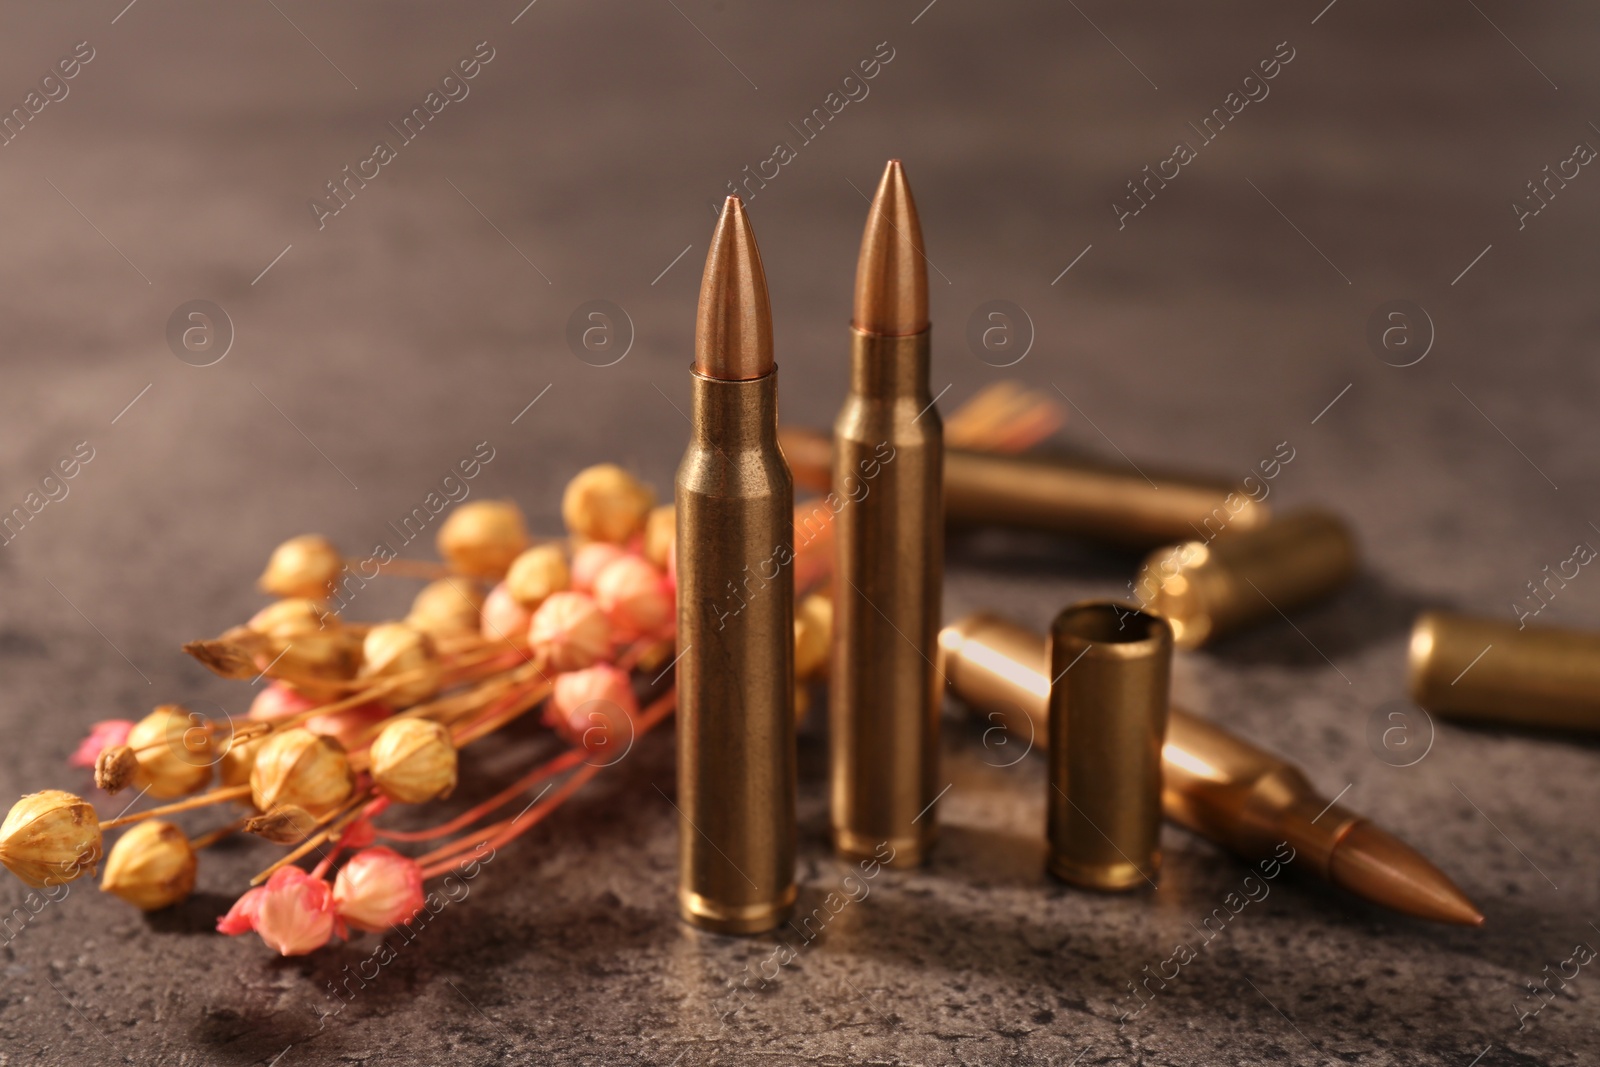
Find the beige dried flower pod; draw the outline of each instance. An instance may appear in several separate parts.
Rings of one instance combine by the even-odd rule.
[[[237,786],[249,783],[254,764],[261,747],[270,735],[260,734],[241,741],[234,735],[220,741],[218,745],[221,756],[219,763],[220,781],[223,786]]]
[[[301,597],[322,600],[327,598],[330,585],[336,581],[344,565],[343,557],[328,539],[320,535],[304,535],[286,540],[273,551],[266,569],[257,582],[263,592],[282,597]]]
[[[668,562],[674,550],[675,540],[675,509],[673,504],[669,503],[653,508],[646,519],[642,554],[651,562],[664,571],[668,570]]]
[[[247,820],[244,827],[245,832],[258,836],[275,844],[292,845],[304,841],[317,827],[317,819],[311,813],[300,807],[292,805],[283,805],[265,813],[254,816]]]
[[[276,638],[292,638],[341,627],[339,616],[326,610],[320,602],[301,597],[278,600],[257,612],[245,626],[253,632]]]
[[[451,513],[440,529],[436,541],[439,552],[455,570],[471,576],[498,579],[504,575],[514,559],[527,547],[528,537],[521,512],[512,501],[474,501],[460,506]]]
[[[337,742],[297,726],[271,735],[257,752],[250,778],[253,802],[259,811],[270,812],[281,807],[293,806],[302,808],[314,815],[324,815],[348,799],[354,788],[354,777],[344,752]]]
[[[395,720],[384,727],[370,748],[370,772],[374,782],[382,793],[396,801],[404,803],[421,803],[448,796],[457,783],[457,751],[446,728],[434,721],[414,718]]]
[[[92,806],[77,796],[58,790],[47,790],[22,797],[10,810],[0,828],[0,863],[32,888],[45,888],[70,882],[86,874],[92,874],[101,854],[101,832],[98,818]]]
[[[424,587],[415,598],[405,622],[415,628],[436,638],[478,633],[480,616],[484,603],[484,594],[477,582],[461,578],[447,578],[435,581]]]
[[[545,657],[549,668],[556,671],[578,670],[589,666],[608,655],[612,646],[611,626],[592,597],[587,594],[569,591],[553,594],[533,615],[529,629],[529,643],[534,650]]]
[[[568,529],[576,538],[622,544],[644,530],[646,517],[655,502],[653,492],[643,483],[622,468],[613,464],[598,464],[579,472],[568,484],[563,494],[562,515]]]
[[[276,678],[288,679],[294,687],[314,700],[329,701],[349,694],[349,688],[338,684],[355,679],[362,661],[362,638],[358,633],[340,628],[305,633],[292,637],[267,639],[267,647],[257,655],[258,672]]]
[[[96,787],[114,796],[132,782],[138,771],[138,762],[131,748],[125,745],[108,746],[97,755],[94,773]]]
[[[571,577],[564,550],[557,544],[544,544],[529,549],[517,557],[506,576],[506,586],[511,596],[524,607],[530,610],[537,609],[551,594],[569,589]]]
[[[806,679],[822,675],[828,666],[833,622],[833,602],[827,595],[813,594],[802,599],[795,612],[795,670],[797,678]]]
[[[180,902],[189,896],[194,887],[198,863],[197,856],[186,835],[174,824],[157,820],[146,820],[134,825],[118,839],[109,852],[100,888],[145,911],[157,910]]]
[[[150,796],[164,800],[196,793],[210,784],[218,757],[209,723],[205,718],[179,705],[161,705],[133,727],[126,743],[132,749],[138,765],[133,777],[133,784],[147,789]]]
[[[412,626],[402,623],[383,623],[372,627],[367,633],[362,648],[364,660],[359,677],[373,682],[415,674],[414,678],[376,698],[390,707],[401,708],[417,703],[432,695],[439,687],[440,671],[436,649],[431,637]]]

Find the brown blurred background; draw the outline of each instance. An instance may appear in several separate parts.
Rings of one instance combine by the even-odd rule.
[[[1598,176],[1586,165],[1518,228],[1527,184],[1600,140],[1593,7],[1489,1],[1179,4],[731,4],[715,1],[322,5],[282,0],[225,4],[114,2],[0,8],[0,109],[23,108],[1,149],[0,510],[10,511],[81,441],[94,458],[2,551],[0,794],[88,785],[61,762],[89,723],[173,700],[242,712],[241,688],[208,678],[177,646],[242,619],[261,602],[251,585],[271,545],[310,530],[363,553],[483,440],[496,450],[473,492],[515,497],[544,532],[557,531],[559,487],[585,464],[614,459],[666,490],[684,440],[694,302],[715,200],[788,143],[794,156],[748,200],[771,285],[786,420],[826,426],[843,390],[851,270],[871,188],[888,156],[906,160],[934,263],[935,385],[946,411],[999,377],[1017,377],[1071,403],[1064,444],[1241,476],[1287,440],[1296,457],[1273,484],[1272,503],[1328,503],[1354,520],[1370,560],[1359,586],[1329,606],[1182,660],[1177,687],[1187,703],[1303,764],[1319,786],[1429,852],[1486,910],[1483,931],[1443,930],[1377,913],[1306,880],[1286,880],[1125,1029],[1126,989],[1245,873],[1206,844],[1169,829],[1167,876],[1154,898],[1099,899],[1056,888],[1041,877],[1042,769],[993,767],[977,735],[950,709],[945,844],[929,870],[884,880],[732,1019],[727,992],[773,945],[699,938],[673,919],[670,738],[662,737],[496,861],[470,900],[450,910],[336,1018],[324,987],[371,952],[373,940],[297,962],[207,932],[256,864],[246,849],[206,857],[200,896],[145,921],[83,885],[4,943],[0,1041],[12,1063],[710,1062],[1578,1064],[1600,1057],[1588,971],[1522,1032],[1510,1003],[1597,931],[1597,751],[1584,742],[1442,726],[1424,762],[1394,769],[1367,747],[1368,718],[1402,693],[1404,633],[1419,606],[1444,604],[1510,618],[1527,582],[1600,535],[1595,304]],[[991,606],[1040,626],[1067,600],[1122,591],[1133,561],[1043,539],[987,534],[953,541],[946,614]],[[825,895],[843,875],[827,854],[816,713],[802,747],[802,892]],[[968,319],[993,299],[1023,309],[1033,344],[1015,366],[967,344]],[[1121,228],[1113,206],[1182,139],[1197,155]],[[568,344],[572,314],[597,299],[610,302],[622,360]],[[383,139],[396,154],[332,216],[308,206]],[[1600,627],[1600,577],[1573,581],[1538,620]],[[1193,130],[1260,66],[1292,55],[1209,144]],[[168,340],[172,315],[196,299],[221,307],[199,352]],[[1368,343],[1379,306],[1411,300],[1407,350]],[[432,91],[457,94],[407,143],[392,128]],[[350,610],[374,618],[397,610],[414,590],[401,580]],[[795,128],[833,93],[845,101],[809,142]],[[492,781],[522,758],[514,744],[477,764]],[[477,51],[478,75],[452,88],[440,80]],[[76,50],[75,77],[40,83]]]

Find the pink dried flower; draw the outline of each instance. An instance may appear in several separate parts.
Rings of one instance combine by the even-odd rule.
[[[347,751],[353,751],[363,746],[370,739],[367,735],[368,728],[390,717],[393,713],[391,709],[377,702],[368,702],[347,709],[310,718],[304,724],[305,728],[316,734],[336,739]]]
[[[379,932],[399,923],[408,923],[423,906],[422,870],[415,861],[385,847],[366,848],[352,857],[337,874],[333,889],[334,905],[338,915],[358,929]]]
[[[592,597],[583,593],[566,591],[552,594],[534,614],[529,630],[529,641],[534,650],[545,654],[551,668],[556,671],[569,671],[587,667],[609,655],[611,647],[611,627]]]
[[[262,899],[266,891],[265,885],[248,890],[236,900],[227,913],[217,921],[217,931],[230,936],[239,936],[255,929],[256,916]]]
[[[588,668],[563,673],[555,679],[544,716],[544,721],[571,743],[593,750],[622,750],[632,735],[631,721],[639,713],[638,705],[628,673],[610,664],[599,664]]]
[[[101,752],[108,747],[125,745],[129,733],[135,724],[131,720],[114,719],[100,721],[93,724],[89,733],[69,758],[69,765],[93,769]]]
[[[513,597],[506,583],[502,582],[494,586],[485,600],[481,614],[481,632],[484,637],[493,640],[503,640],[526,631],[533,614]]]
[[[331,889],[327,882],[310,876],[302,868],[288,866],[277,870],[261,888],[264,892],[253,905],[252,925],[265,944],[285,956],[304,955],[326,944],[334,934],[338,925],[334,909]]]
[[[595,579],[594,592],[596,602],[611,624],[617,641],[625,642],[669,632],[673,616],[673,601],[663,573],[640,556],[625,555],[608,564]]]
[[[591,542],[577,549],[574,555],[570,569],[572,589],[581,592],[592,592],[598,576],[607,566],[628,553],[619,545],[606,542]]]
[[[254,721],[277,722],[319,706],[317,701],[312,700],[286,682],[279,680],[271,683],[255,697],[247,714],[248,718]]]

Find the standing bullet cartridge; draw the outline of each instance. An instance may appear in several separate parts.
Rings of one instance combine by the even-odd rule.
[[[995,525],[1069,535],[1121,548],[1148,549],[1196,536],[1213,536],[1223,530],[1244,531],[1260,528],[1270,520],[1270,507],[1224,479],[1146,470],[1154,484],[1138,473],[1084,459],[1045,453],[1017,455],[947,447],[944,454],[943,487],[945,519],[955,525]],[[804,427],[785,426],[781,435],[798,484],[821,493],[835,487],[830,480],[830,441],[823,433]]]
[[[796,779],[792,547],[793,491],[789,472],[777,443],[776,374],[767,286],[754,236],[740,199],[729,196],[714,233],[704,273],[697,321],[690,442],[677,474],[675,507],[678,598],[678,717],[679,901],[681,914],[690,924],[721,933],[744,934],[772,929],[788,917],[795,899]]]
[[[1134,583],[1134,593],[1143,607],[1169,619],[1179,648],[1193,649],[1221,636],[1328,596],[1354,577],[1359,562],[1353,533],[1342,519],[1323,510],[1307,509],[1279,518],[1255,530],[1227,530],[1208,541],[1189,541],[1156,550],[1147,558]]]
[[[943,549],[941,488],[942,428],[929,388],[929,329],[926,274],[918,215],[899,160],[888,163],[869,212],[857,268],[849,393],[835,424],[831,481],[846,502],[835,518],[835,614],[830,681],[831,819],[835,849],[845,857],[869,859],[886,843],[893,849],[893,866],[919,865],[936,838],[940,692],[933,663],[940,619]]]
[[[1479,926],[1484,918],[1463,893],[1422,855],[1363,817],[1318,793],[1298,767],[1179,707],[1171,707],[1162,752],[1162,809],[1166,818],[1253,864],[1287,844],[1292,864],[1376,904],[1425,920]],[[939,665],[953,692],[992,724],[985,732],[986,742],[998,747],[1015,739],[1024,751],[1041,746],[1049,732],[1051,652],[1046,637],[993,615],[977,613],[941,630]]]
[[[1414,625],[1409,650],[1409,683],[1412,700],[1428,711],[1452,718],[1571,731],[1600,731],[1600,633],[1542,626],[1525,626],[1444,612],[1421,614]]]
[[[1048,800],[1049,869],[1059,878],[1090,889],[1118,891],[1153,883],[1160,866],[1159,838],[1162,815],[1162,749],[1167,723],[1173,641],[1168,622],[1133,606],[1111,602],[1083,602],[1059,613],[1051,631],[1048,740],[1050,789]]]

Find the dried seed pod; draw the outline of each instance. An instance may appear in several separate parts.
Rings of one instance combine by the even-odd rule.
[[[535,609],[554,593],[570,588],[571,576],[565,555],[560,545],[544,544],[529,549],[517,557],[508,572],[504,585],[515,600],[530,611]]]
[[[179,705],[162,705],[153,710],[130,731],[128,743],[138,763],[132,783],[147,788],[150,796],[163,799],[185,796],[205,788],[212,780],[213,767],[219,759],[209,721],[202,716]]]
[[[594,593],[596,602],[611,624],[614,638],[621,643],[669,631],[674,614],[674,602],[663,573],[642,557],[629,554],[617,559],[600,572],[595,582]]]
[[[218,765],[220,781],[223,786],[236,786],[248,784],[257,754],[269,735],[260,734],[241,740],[236,732],[220,740],[217,747],[221,755]]]
[[[298,844],[317,828],[317,819],[309,811],[294,805],[284,805],[247,819],[244,828],[245,832],[261,837],[275,844],[286,845]]]
[[[634,720],[639,710],[631,679],[627,672],[611,664],[598,664],[584,669],[565,672],[555,678],[543,720],[571,743],[612,758],[618,758],[627,751],[635,735]]]
[[[480,621],[481,636],[489,640],[500,641],[525,633],[532,617],[532,612],[513,597],[506,582],[501,582],[492,589],[485,601]]]
[[[292,638],[329,629],[337,629],[342,625],[338,616],[324,609],[320,602],[301,596],[278,600],[257,612],[246,624],[247,629],[262,635],[279,638]]]
[[[373,781],[384,795],[403,803],[420,803],[448,796],[457,783],[457,753],[448,731],[436,721],[403,717],[387,725],[378,735],[370,748],[370,771]]]
[[[257,753],[250,779],[253,801],[258,810],[267,813],[284,806],[297,806],[315,815],[327,814],[348,799],[354,788],[354,777],[345,754],[337,743],[301,727],[296,727],[271,735]]]
[[[45,888],[70,882],[85,874],[92,874],[101,854],[101,832],[98,818],[92,806],[77,796],[58,790],[47,790],[22,797],[10,810],[0,828],[0,863],[32,888]]]
[[[503,576],[515,558],[527,547],[528,537],[521,512],[512,501],[473,501],[456,508],[441,527],[436,540],[438,550],[456,571],[472,576],[497,579]]]
[[[571,568],[570,585],[573,590],[591,594],[599,574],[612,563],[626,555],[626,550],[616,545],[604,542],[592,542],[578,548],[574,554]]]
[[[797,679],[807,679],[824,674],[828,665],[833,619],[833,602],[827,595],[813,594],[802,599],[796,609],[795,616],[796,649],[795,656],[795,668]]]
[[[115,795],[129,784],[138,772],[138,761],[130,747],[123,744],[109,746],[101,751],[94,768],[94,777],[96,786],[110,795]]]
[[[643,531],[646,518],[655,501],[653,492],[631,474],[614,464],[600,464],[584,469],[568,483],[563,495],[562,514],[568,530],[578,539],[623,544]]]
[[[445,578],[430,583],[418,593],[405,620],[409,625],[436,638],[447,637],[477,632],[484,603],[484,593],[476,582],[461,578]]]
[[[409,923],[418,916],[426,917],[421,869],[415,861],[383,846],[359,851],[340,869],[332,889],[335,912],[355,928],[372,932],[382,932],[401,923]]]
[[[579,592],[561,592],[550,596],[534,615],[529,628],[529,643],[534,650],[545,655],[550,668],[557,672],[584,668],[609,655],[612,643],[610,625],[592,597]]]
[[[304,535],[286,540],[273,551],[266,569],[258,581],[260,590],[281,597],[301,597],[325,600],[344,566],[342,555],[328,539],[319,535]]]
[[[675,509],[673,504],[669,503],[654,508],[647,517],[644,534],[643,551],[646,558],[665,572],[674,553],[675,537]]]
[[[432,638],[411,626],[401,623],[384,623],[372,627],[366,635],[362,648],[364,660],[359,676],[371,683],[406,676],[411,678],[398,688],[389,690],[379,698],[383,704],[396,708],[409,706],[427,698],[437,690],[440,682],[440,669],[436,650]]]
[[[174,824],[157,820],[146,820],[131,827],[113,845],[108,855],[101,890],[113,894],[144,911],[157,910],[180,902],[189,896],[194,887],[198,862],[196,854],[182,830]]]

